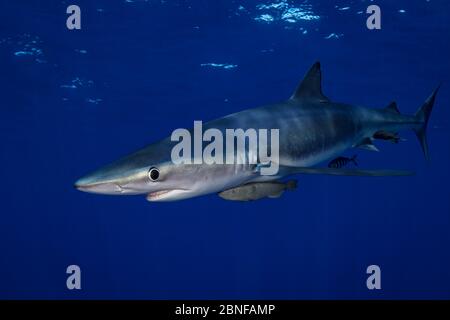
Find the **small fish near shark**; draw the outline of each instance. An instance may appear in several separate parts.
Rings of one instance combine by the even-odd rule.
[[[176,143],[168,137],[101,168],[75,182],[75,188],[85,192],[112,195],[134,195],[145,194],[148,201],[175,201],[215,193],[230,200],[257,199],[277,195],[278,181],[291,175],[306,174],[379,177],[384,176],[410,176],[414,172],[397,170],[376,170],[318,167],[321,163],[338,157],[351,148],[363,148],[371,150],[378,150],[372,142],[376,139],[398,142],[398,131],[411,130],[416,134],[426,158],[429,158],[426,130],[439,87],[434,90],[414,115],[405,115],[400,113],[395,103],[390,104],[387,108],[374,109],[332,101],[323,94],[321,82],[322,74],[320,65],[318,61],[311,67],[290,98],[282,102],[242,111],[209,122],[204,125],[205,129],[212,128],[224,132],[228,128],[256,129],[279,128],[279,145],[278,172],[274,175],[262,175],[257,166],[245,164],[175,164],[171,159],[171,151]],[[286,186],[279,190],[285,190]]]
[[[273,181],[257,183],[251,183],[242,185],[235,188],[230,189],[217,193],[220,197],[226,200],[237,201],[251,201],[258,200],[264,198],[278,198],[287,190],[293,190],[297,188],[297,180],[291,180],[284,183],[277,181]]]
[[[356,162],[357,155],[354,155],[350,158],[341,156],[341,157],[336,158],[333,160],[329,162],[328,167],[331,168],[341,168],[346,166],[350,163],[352,163],[356,166],[358,166],[357,161]]]

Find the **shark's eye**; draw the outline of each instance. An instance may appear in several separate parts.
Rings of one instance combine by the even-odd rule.
[[[155,181],[158,180],[160,174],[158,169],[154,167],[153,167],[149,170],[148,175],[151,181]]]

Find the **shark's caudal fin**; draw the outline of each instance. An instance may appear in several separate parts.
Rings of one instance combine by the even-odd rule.
[[[429,154],[426,133],[427,126],[429,119],[435,100],[438,91],[440,87],[440,84],[432,93],[425,102],[420,109],[416,112],[415,116],[418,121],[422,123],[419,127],[413,129],[421,145],[426,160],[429,160]]]

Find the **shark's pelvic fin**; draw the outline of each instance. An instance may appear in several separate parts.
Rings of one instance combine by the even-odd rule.
[[[322,91],[321,82],[321,69],[320,62],[316,62],[310,69],[307,73],[302,81],[298,86],[293,94],[290,98],[292,100],[302,100],[300,99],[316,100],[322,102],[329,102],[329,99],[323,95]]]
[[[392,102],[383,110],[388,111],[396,114],[400,114],[400,111],[399,110],[396,102]]]
[[[354,147],[356,147],[364,149],[371,151],[375,151],[378,152],[379,150],[373,143],[371,138],[364,138],[364,139],[355,145]]]

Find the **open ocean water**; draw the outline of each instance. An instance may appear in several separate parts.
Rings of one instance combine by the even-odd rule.
[[[261,299],[363,299],[450,298],[450,143],[450,2],[445,0],[359,1],[230,1],[130,0],[62,1],[0,0],[0,131],[1,135],[0,232],[0,298],[134,299],[244,298]],[[362,168],[397,168],[417,171],[415,176],[392,178],[339,177],[298,175],[298,189],[279,198],[243,203],[225,201],[214,194],[177,202],[148,203],[143,196],[117,197],[86,194],[73,189],[74,180],[94,169],[170,134],[174,128],[191,127],[194,120],[206,121],[252,107],[287,99],[312,64],[318,60],[322,63],[324,93],[332,100],[382,109],[395,99],[402,113],[413,114],[439,83],[443,82],[428,128],[431,161],[427,164],[413,132],[402,132],[403,141],[396,145],[385,142],[376,143],[381,152],[356,151]],[[366,8],[373,3],[381,6],[382,30],[366,29]],[[81,267],[82,290],[66,289],[66,267],[73,264]],[[81,30],[66,29],[66,9],[71,3],[81,7]],[[373,264],[380,266],[382,290],[366,289],[366,267]]]

